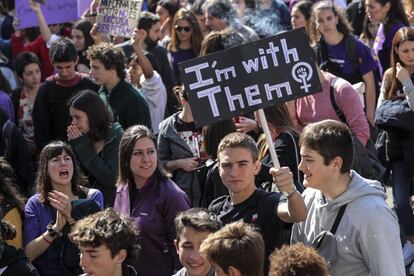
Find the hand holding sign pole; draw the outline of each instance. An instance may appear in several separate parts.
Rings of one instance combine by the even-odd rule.
[[[309,45],[306,31],[302,28],[280,34],[251,43],[228,49],[206,56],[184,62],[179,64],[182,81],[188,93],[188,98],[193,114],[196,125],[200,126],[235,117],[241,114],[246,114],[258,110],[259,115],[273,163],[276,168],[280,167],[264,113],[263,108],[288,101],[322,91],[320,81],[316,72],[315,62],[313,56],[313,51]],[[235,61],[235,57],[241,57],[241,59]]]

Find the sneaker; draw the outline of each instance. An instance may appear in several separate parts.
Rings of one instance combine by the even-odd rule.
[[[414,260],[414,244],[407,240],[404,246],[403,247],[403,253],[404,263],[406,266],[413,262]],[[413,271],[414,274],[414,267],[412,267]],[[411,267],[410,268],[411,270]]]

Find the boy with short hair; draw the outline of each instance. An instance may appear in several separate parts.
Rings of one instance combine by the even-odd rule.
[[[330,264],[332,275],[405,275],[400,238],[400,231],[396,217],[385,202],[386,194],[378,181],[363,178],[357,173],[350,169],[353,157],[353,145],[350,129],[343,123],[332,120],[326,120],[306,126],[300,137],[300,146],[301,162],[298,167],[304,174],[304,185],[307,189],[302,193],[309,212],[305,221],[294,224],[291,238],[292,242],[301,242],[307,245],[311,245],[317,236],[323,232],[331,229],[341,209],[345,209],[335,232],[337,247],[335,260]]]
[[[147,102],[141,94],[129,83],[125,81],[126,76],[125,67],[125,58],[122,50],[110,43],[101,42],[100,44],[94,45],[87,50],[87,57],[90,62],[91,74],[97,84],[101,86],[99,90],[99,95],[110,108],[113,114],[115,121],[119,122],[124,129],[137,124],[144,125],[152,129],[150,114]]]
[[[263,276],[264,254],[264,242],[261,234],[257,231],[255,227],[249,224],[240,221],[228,224],[218,231],[207,237],[203,242],[200,249],[201,254],[206,256],[207,259],[210,260],[215,270],[215,275],[220,276],[228,275],[233,276]]]
[[[77,244],[80,250],[80,265],[86,274],[84,275],[109,276],[137,276],[136,272],[134,268],[126,264],[128,259],[132,259],[135,255],[137,250],[137,237],[138,233],[134,222],[130,219],[123,216],[113,209],[109,208],[105,210],[98,212],[78,221],[72,229],[69,237],[73,243]]]
[[[98,91],[98,86],[86,75],[78,73],[75,68],[79,58],[75,47],[71,40],[67,38],[63,38],[52,44],[49,53],[50,60],[55,69],[56,73],[46,79],[45,83],[41,86],[35,100],[32,114],[35,132],[34,135],[36,146],[39,151],[48,143],[53,140],[58,140],[67,141],[67,128],[71,122],[71,118],[69,113],[69,109],[67,105],[68,100],[79,91],[89,89],[94,91]]]
[[[260,161],[258,161],[258,150],[255,142],[250,136],[238,132],[229,134],[222,139],[218,147],[217,154],[219,166],[219,173],[224,185],[229,189],[229,195],[220,197],[213,201],[209,207],[209,210],[216,214],[222,223],[225,224],[240,220],[250,223],[258,227],[261,231],[265,244],[265,254],[266,258],[264,270],[267,270],[268,265],[267,258],[273,250],[289,242],[287,237],[286,232],[291,227],[288,223],[304,221],[306,219],[307,211],[304,201],[300,194],[296,189],[293,180],[293,176],[288,167],[283,167],[279,169],[271,168],[270,170],[276,185],[281,193],[271,193],[256,188],[255,183],[255,178],[261,168]],[[285,197],[280,194],[284,193]]]
[[[216,231],[220,228],[220,223],[216,217],[216,216],[210,213],[206,209],[198,208],[193,208],[182,212],[176,217],[175,221],[177,236],[174,242],[181,263],[184,267],[173,276],[213,276],[214,272],[209,261],[205,259],[201,256],[199,251],[201,243],[205,240],[207,236]]]

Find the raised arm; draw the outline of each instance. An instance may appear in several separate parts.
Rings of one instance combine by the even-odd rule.
[[[305,220],[307,216],[307,209],[303,199],[301,195],[295,188],[292,172],[291,174],[289,167],[283,167],[279,169],[273,168],[269,169],[272,175],[275,183],[280,192],[286,194],[287,199],[287,203],[283,203],[278,205],[277,212],[278,216],[285,222],[290,223],[296,222],[300,222]]]
[[[51,30],[50,29],[46,21],[42,11],[39,3],[33,0],[29,0],[30,7],[32,8],[32,9],[36,14],[38,18],[39,24],[39,28],[45,42],[48,43],[52,36]]]
[[[143,52],[142,48],[143,40],[145,39],[146,33],[144,30],[140,30],[136,28],[134,31],[132,39],[132,45],[137,56],[140,65],[144,75],[146,79],[148,79],[152,78],[154,74],[152,65],[148,59]]]

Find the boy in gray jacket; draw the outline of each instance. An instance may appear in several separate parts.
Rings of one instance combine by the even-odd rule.
[[[337,245],[336,257],[331,264],[331,275],[405,275],[401,244],[399,235],[400,231],[396,217],[386,204],[385,200],[386,196],[379,182],[363,178],[354,171],[350,170],[353,152],[351,133],[348,127],[343,123],[331,120],[326,120],[306,126],[300,138],[301,149],[300,153],[302,158],[299,168],[304,174],[304,186],[307,187],[302,196],[308,209],[307,219],[303,222],[294,224],[291,239],[292,243],[299,242],[310,245],[321,232],[331,230],[341,206],[346,205],[345,210],[337,228],[334,241]]]

